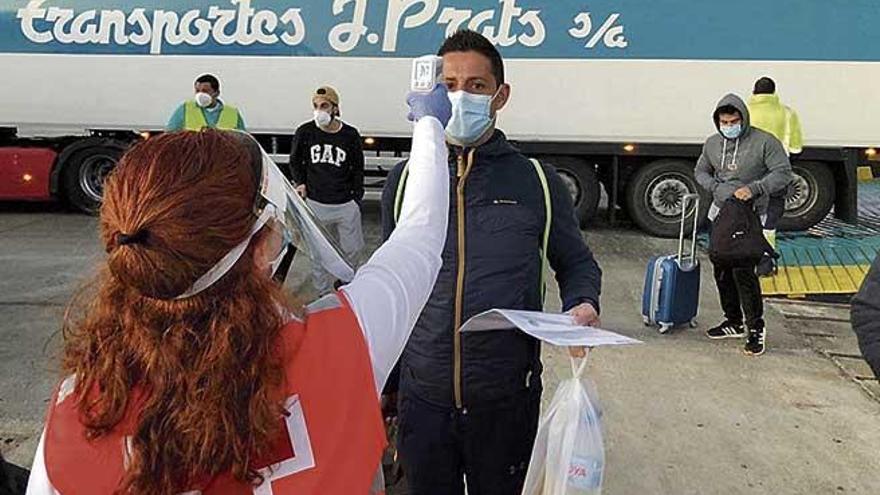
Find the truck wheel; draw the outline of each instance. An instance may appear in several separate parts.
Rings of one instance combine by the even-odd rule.
[[[115,167],[125,148],[123,143],[107,139],[96,139],[87,144],[83,143],[73,152],[66,157],[61,164],[62,184],[65,197],[71,206],[90,214],[97,214],[101,204],[104,188],[104,182],[110,173]]]
[[[572,198],[572,202],[581,228],[585,228],[595,216],[598,209],[600,197],[599,183],[595,169],[589,163],[576,158],[561,156],[556,156],[539,159],[544,163],[554,166],[567,188]]]
[[[693,164],[680,160],[659,160],[637,169],[627,185],[627,206],[630,216],[641,229],[656,237],[675,238],[680,234],[681,200],[684,195],[692,193],[701,193],[700,219],[703,223],[710,203],[694,179]],[[688,221],[693,219],[692,213],[688,213]]]
[[[825,163],[804,161],[792,163],[792,170],[795,178],[787,190],[785,215],[780,221],[779,230],[805,230],[820,222],[828,215],[832,208],[835,200],[835,180],[832,172]]]

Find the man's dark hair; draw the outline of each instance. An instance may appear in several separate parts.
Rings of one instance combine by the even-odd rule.
[[[493,75],[498,85],[504,84],[505,80],[504,65],[503,60],[499,52],[491,42],[483,36],[475,31],[465,29],[458,31],[444,41],[438,52],[439,57],[451,52],[464,52],[473,51],[479,53],[489,59],[491,63]]]
[[[773,79],[766,77],[762,77],[756,81],[754,87],[753,94],[757,95],[764,94],[775,94],[776,90],[776,85]]]
[[[718,108],[715,113],[716,118],[722,114],[737,115],[742,116],[741,112],[735,106],[731,105],[725,105]]]
[[[212,89],[216,92],[220,92],[220,83],[217,77],[213,75],[209,74],[203,74],[197,78],[195,82],[196,84],[203,83],[207,83],[211,85]]]

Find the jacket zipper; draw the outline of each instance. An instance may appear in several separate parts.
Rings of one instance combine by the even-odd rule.
[[[454,381],[453,385],[455,405],[457,409],[463,409],[462,394],[462,369],[460,328],[463,322],[463,299],[465,272],[465,232],[466,228],[465,221],[465,199],[464,192],[466,180],[473,164],[474,149],[467,152],[467,158],[465,158],[465,149],[457,159],[457,175],[458,179],[456,188],[457,200],[456,214],[457,218],[457,276],[454,306]]]

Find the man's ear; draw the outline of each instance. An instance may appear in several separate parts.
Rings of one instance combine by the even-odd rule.
[[[493,110],[497,112],[503,109],[506,105],[509,100],[511,93],[511,88],[509,84],[503,83],[499,89],[497,95],[494,100],[492,106]]]

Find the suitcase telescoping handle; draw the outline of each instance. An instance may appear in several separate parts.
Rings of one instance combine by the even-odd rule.
[[[685,267],[684,262],[687,258],[693,266],[696,261],[696,238],[699,216],[700,198],[698,194],[687,194],[682,197],[682,213],[677,260],[680,267]],[[693,224],[690,251],[689,257],[685,258],[684,253],[685,231],[685,223],[689,211],[688,207],[689,203],[693,203]]]

